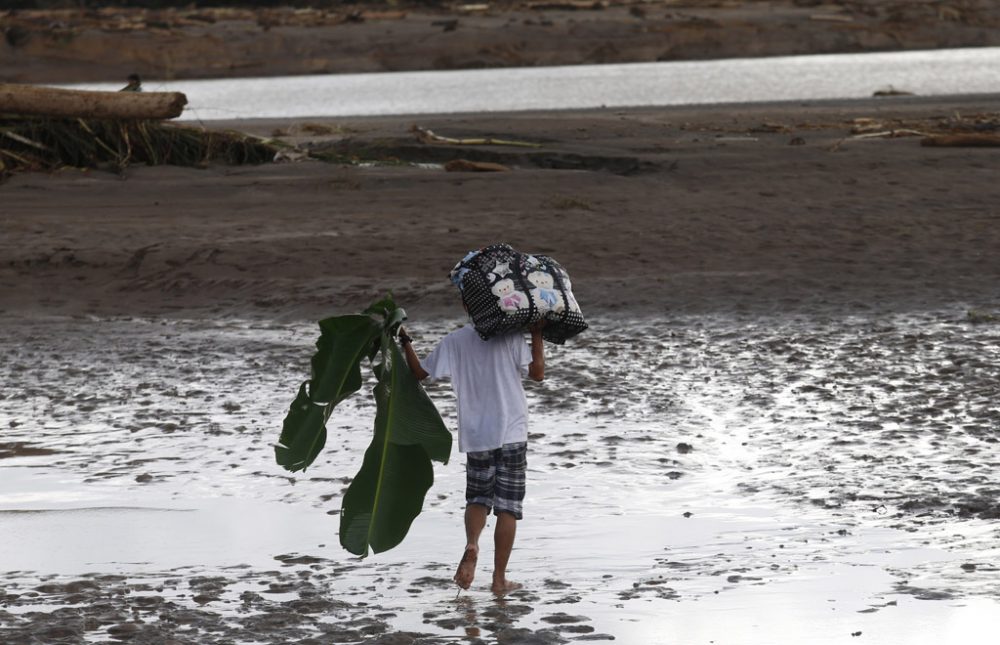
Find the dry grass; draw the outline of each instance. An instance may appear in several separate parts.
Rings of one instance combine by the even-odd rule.
[[[63,167],[91,168],[107,166],[120,171],[131,164],[172,165],[200,167],[212,162],[237,165],[267,163],[272,161],[278,149],[273,143],[235,132],[215,132],[193,127],[170,124],[159,121],[129,120],[100,120],[0,117],[0,176],[23,170],[52,170]]]

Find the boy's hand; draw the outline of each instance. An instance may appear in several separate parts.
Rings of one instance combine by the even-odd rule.
[[[418,381],[422,381],[423,379],[427,378],[428,374],[422,367],[418,358],[412,346],[412,340],[406,332],[404,328],[400,326],[397,331],[397,335],[404,354],[404,358],[411,371]]]

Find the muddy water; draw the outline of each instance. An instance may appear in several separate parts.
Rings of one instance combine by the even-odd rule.
[[[585,337],[549,352],[549,377],[528,388],[533,412],[528,501],[510,574],[527,588],[498,603],[486,590],[487,567],[470,592],[457,596],[449,580],[464,541],[461,529],[463,473],[459,454],[442,468],[407,541],[394,551],[359,561],[338,547],[338,505],[371,435],[372,402],[359,392],[331,420],[328,447],[308,473],[292,476],[274,466],[272,448],[284,411],[308,367],[315,327],[241,321],[0,317],[0,597],[0,641],[13,643],[129,641],[155,643],[416,642],[524,642],[843,643],[858,638],[877,643],[989,643],[984,627],[1000,618],[1000,526],[997,381],[1000,376],[1000,323],[970,321],[960,307],[917,315],[735,317],[635,320],[597,319]],[[411,326],[424,348],[460,321]],[[446,385],[430,390],[451,424],[455,414]]]

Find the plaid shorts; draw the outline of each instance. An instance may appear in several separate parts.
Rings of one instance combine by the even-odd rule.
[[[527,442],[504,444],[500,449],[467,453],[466,478],[467,482],[466,497],[467,504],[479,504],[493,509],[494,515],[504,511],[513,514],[517,520],[522,519],[522,503],[525,495]]]

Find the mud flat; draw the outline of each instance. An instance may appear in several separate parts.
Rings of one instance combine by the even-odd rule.
[[[962,128],[990,132],[1000,111],[996,96],[948,99],[422,118],[418,124],[444,136],[534,141],[540,148],[418,143],[402,118],[232,123],[327,157],[251,168],[130,168],[121,176],[103,170],[13,175],[0,184],[0,531],[0,641],[14,643],[557,643],[570,642],[883,643],[987,645],[1000,614],[995,386],[1000,358],[998,148],[921,148],[918,136],[858,136]],[[292,394],[305,376],[318,317],[355,310],[389,288],[408,310],[419,351],[462,322],[446,271],[466,250],[497,239],[553,255],[567,266],[593,329],[549,354],[548,379],[528,390],[532,411],[529,502],[510,573],[528,588],[496,602],[480,577],[470,593],[457,596],[449,580],[461,551],[462,465],[458,454],[442,469],[408,540],[397,550],[359,562],[337,546],[337,511],[371,431],[372,403],[360,394],[338,411],[323,458],[306,473],[292,476],[274,466],[271,446]],[[500,173],[447,172],[443,165],[458,158],[506,165]],[[455,413],[446,387],[430,391],[451,424]]]
[[[243,77],[329,73],[540,66],[728,58],[760,56],[995,46],[1000,43],[1000,8],[988,0],[902,2],[819,0],[738,1],[734,2],[656,0],[651,2],[558,0],[554,2],[521,2],[441,4],[437,7],[346,3],[334,9],[170,9],[28,10],[0,12],[0,81],[39,83],[122,81],[133,72],[147,79]]]
[[[993,133],[1000,123],[1000,99],[984,96],[949,99],[905,98],[849,102],[437,117],[222,123],[298,146],[286,156],[304,161],[249,167],[129,167],[122,176],[102,170],[13,175],[3,185],[0,291],[4,311],[89,315],[230,315],[312,320],[339,310],[356,310],[390,288],[413,314],[453,312],[455,293],[443,276],[467,250],[497,239],[557,257],[571,269],[591,310],[664,314],[727,311],[831,311],[871,314],[959,303],[972,312],[997,307],[1000,187],[994,180],[998,148],[922,148],[920,132],[957,129]],[[414,122],[442,136],[531,142],[538,146],[421,144],[410,130]],[[503,164],[507,172],[447,172],[442,166],[457,159]]]
[[[595,316],[592,335],[549,353],[550,379],[528,391],[532,408],[529,502],[511,572],[528,587],[498,602],[487,591],[485,570],[471,591],[457,596],[450,577],[462,545],[462,468],[459,456],[437,471],[434,487],[407,541],[395,551],[359,561],[337,546],[337,511],[370,433],[373,403],[359,396],[337,414],[323,458],[307,473],[291,476],[274,466],[270,444],[307,362],[315,327],[308,323],[121,317],[0,318],[4,436],[25,448],[3,458],[0,524],[8,540],[0,558],[0,638],[9,643],[139,642],[144,643],[455,643],[651,642],[664,637],[746,643],[840,643],[860,631],[875,642],[937,643],[942,635],[984,645],[1000,612],[997,596],[996,409],[992,401],[1000,326],[970,321],[954,307],[916,314]],[[412,324],[422,349],[462,321],[449,318]],[[455,411],[445,387],[430,391],[452,425]]]

